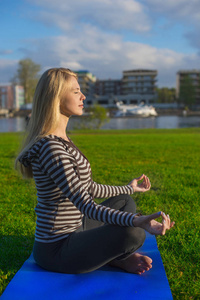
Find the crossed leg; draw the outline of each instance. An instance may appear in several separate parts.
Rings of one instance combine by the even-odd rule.
[[[150,269],[152,261],[149,257],[140,254],[135,251],[141,247],[145,239],[145,234],[144,230],[138,227],[127,227],[112,225],[85,218],[83,219],[83,227],[73,233],[67,238],[50,244],[38,243],[36,242],[34,246],[34,256],[37,263],[42,267],[48,270],[57,272],[77,274],[90,272],[99,268],[107,264],[111,264],[112,266],[119,267],[128,272],[133,273],[140,274]],[[136,207],[133,199],[127,195],[121,195],[110,198],[101,204],[112,208],[135,213],[136,211]]]

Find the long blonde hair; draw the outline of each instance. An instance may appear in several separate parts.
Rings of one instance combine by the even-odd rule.
[[[19,163],[19,170],[25,178],[32,178],[32,170],[31,166],[25,168],[19,161],[19,159],[24,156],[24,155],[31,146],[41,138],[49,134],[54,131],[58,124],[59,117],[60,111],[60,100],[63,89],[67,87],[67,82],[69,85],[69,80],[72,75],[77,79],[77,74],[73,72],[69,69],[61,68],[53,68],[44,72],[38,82],[33,99],[33,106],[29,123],[27,127],[25,141],[21,151],[16,159],[15,164],[15,168],[17,168]]]

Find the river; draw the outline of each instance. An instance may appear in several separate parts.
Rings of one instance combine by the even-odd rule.
[[[159,117],[137,118],[129,117],[115,118],[111,118],[107,123],[102,126],[102,129],[142,129],[146,128],[171,129],[179,128],[194,127],[200,127],[200,116],[157,116]],[[0,132],[17,132],[25,130],[26,124],[25,118],[0,118]],[[68,130],[72,130],[76,128],[78,129],[81,122],[81,118],[76,117],[72,117],[69,122],[68,126]]]

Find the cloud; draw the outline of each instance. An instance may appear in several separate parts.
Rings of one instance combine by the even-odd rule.
[[[173,18],[177,19],[175,20],[180,19],[185,22],[199,22],[200,20],[200,1],[198,0],[189,0],[191,1],[185,0],[175,0],[177,1],[171,0],[166,1],[154,0],[143,0],[142,2],[150,9],[156,12],[161,13],[168,16],[172,21]]]
[[[42,23],[49,28],[55,26],[63,34],[70,34],[72,31],[76,36],[78,31],[80,33],[85,25],[89,25],[100,30],[105,33],[114,33],[123,35],[128,32],[132,39],[136,39],[138,35],[145,37],[154,36],[154,39],[160,39],[167,32],[169,36],[174,31],[178,30],[182,40],[186,40],[185,44],[191,45],[194,49],[196,48],[200,51],[199,43],[193,38],[199,34],[200,26],[200,0],[170,0],[166,1],[154,0],[123,0],[76,0],[72,1],[66,0],[26,0],[39,9],[31,11],[30,18]],[[161,36],[157,34],[163,32]],[[174,44],[177,42],[175,38]]]
[[[37,22],[38,27],[41,23],[55,32],[60,32],[57,36],[50,35],[46,37],[24,39],[17,51],[20,56],[20,59],[28,57],[41,65],[43,72],[46,68],[63,66],[76,70],[84,69],[88,70],[100,79],[115,78],[122,78],[122,70],[136,69],[134,68],[158,69],[158,82],[159,86],[175,86],[176,82],[176,72],[181,69],[195,68],[199,68],[200,54],[185,54],[180,51],[174,51],[164,46],[156,47],[153,43],[149,46],[143,38],[143,42],[136,42],[136,37],[156,35],[157,25],[160,19],[165,18],[164,23],[172,24],[170,25],[173,31],[173,22],[180,20],[180,24],[190,24],[184,28],[186,37],[194,47],[198,48],[200,53],[200,45],[198,36],[199,32],[195,30],[199,25],[194,26],[199,19],[200,13],[200,1],[190,0],[169,0],[164,2],[159,0],[143,0],[139,1],[133,0],[76,0],[72,1],[66,0],[25,0],[31,3],[31,8],[35,7],[28,12],[26,7],[26,13],[27,19]],[[16,70],[17,66],[17,61],[5,60],[5,65],[2,67],[0,63],[1,73],[0,81],[7,75],[6,81],[10,79],[12,70]],[[164,31],[158,36],[164,40],[163,35],[166,33]],[[125,33],[129,33],[128,38]],[[176,44],[176,36],[174,42]]]
[[[88,70],[100,79],[109,79],[107,78],[120,79],[122,76],[122,71],[136,68],[151,69],[158,69],[158,86],[175,86],[176,82],[176,72],[181,69],[188,68],[194,68],[197,64],[199,59],[199,55],[189,55],[163,48],[161,49],[145,44],[128,41],[124,41],[120,34],[113,34],[102,32],[101,30],[90,25],[84,25],[81,32],[72,33],[65,35],[37,40],[31,40],[28,45],[29,55],[34,61],[41,64],[43,70],[52,67],[59,67],[61,66],[70,68],[76,71],[81,69]]]
[[[141,33],[150,31],[151,23],[147,13],[145,12],[145,8],[142,4],[135,0],[92,0],[94,1],[86,0],[80,0],[72,1],[60,0],[55,2],[54,0],[34,0],[30,2],[41,7],[41,11],[33,17],[37,19],[49,26],[53,23],[58,27],[64,31],[68,31],[73,26],[76,28],[84,24],[90,24],[99,27],[104,30],[110,30],[115,31],[128,30]]]
[[[143,5],[151,14],[152,28],[159,20],[163,20],[161,22],[163,31],[167,30],[176,31],[176,27],[182,28],[182,36],[181,38],[186,40],[186,45],[188,41],[195,50],[195,48],[200,52],[199,34],[200,28],[200,0],[170,0],[166,1],[154,0],[141,0]],[[176,39],[174,42],[176,43]]]

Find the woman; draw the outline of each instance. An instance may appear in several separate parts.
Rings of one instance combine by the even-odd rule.
[[[48,270],[66,273],[82,273],[89,272],[107,264],[121,268],[128,272],[140,274],[152,268],[152,260],[148,257],[135,252],[143,243],[145,239],[145,229],[152,234],[164,235],[167,229],[171,228],[174,224],[162,211],[149,216],[137,216],[136,211],[136,206],[130,195],[136,192],[147,192],[150,188],[150,182],[147,176],[143,175],[133,180],[126,186],[112,186],[97,184],[91,179],[91,168],[88,160],[74,144],[66,134],[66,128],[71,115],[82,115],[85,97],[81,91],[77,79],[77,75],[68,69],[60,68],[54,68],[46,71],[39,80],[34,96],[32,113],[29,125],[27,138],[22,151],[16,159],[16,164],[19,163],[21,172],[27,178],[34,177],[37,189],[38,202],[35,209],[37,217],[33,254],[36,262],[42,267]],[[109,198],[98,206],[94,201],[95,198]],[[155,221],[158,216],[162,216],[162,223]]]

